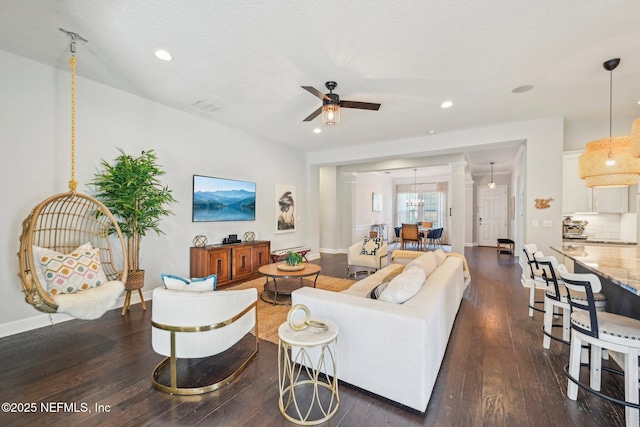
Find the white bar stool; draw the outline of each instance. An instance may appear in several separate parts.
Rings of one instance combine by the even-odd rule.
[[[638,358],[640,351],[640,320],[611,313],[597,311],[594,294],[601,291],[603,285],[595,274],[570,274],[560,265],[559,270],[561,277],[569,291],[569,300],[571,307],[571,337],[570,358],[565,370],[568,380],[567,396],[572,400],[577,400],[578,387],[611,401],[625,406],[626,427],[640,427],[639,409]],[[624,354],[625,402],[600,392],[601,353],[604,348]],[[583,343],[591,344],[590,387],[580,382],[580,351]],[[572,298],[575,292],[585,293],[587,297],[586,302]],[[616,373],[622,372],[607,368],[603,369]]]
[[[544,305],[543,340],[543,346],[546,350],[550,348],[551,339],[556,340],[568,345],[570,344],[570,307],[567,289],[562,281],[559,277],[559,264],[557,260],[554,256],[550,256],[544,257],[540,251],[533,256],[542,270],[543,278],[548,285],[545,291]],[[599,292],[593,295],[597,311],[605,311],[607,300],[605,296]],[[586,304],[587,300],[587,295],[583,292],[573,291],[572,298]],[[552,327],[562,327],[562,339],[556,337],[552,335]],[[555,313],[561,313],[562,319],[562,325],[553,323],[553,317]],[[561,268],[566,271],[564,264]]]
[[[535,260],[534,254],[538,252],[536,244],[526,244],[523,248],[526,258],[526,267],[523,267],[522,279],[521,280],[523,286],[530,288],[529,303],[528,302],[529,312],[529,317],[534,317],[534,311],[544,312],[544,310],[535,306],[535,304],[543,304],[544,300],[536,301],[535,298],[535,292],[537,288],[541,289],[545,289],[547,285],[542,275],[542,271]]]

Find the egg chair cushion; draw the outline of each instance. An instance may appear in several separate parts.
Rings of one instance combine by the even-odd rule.
[[[55,302],[58,306],[58,313],[65,313],[79,319],[90,320],[99,318],[107,311],[114,307],[118,298],[124,290],[124,284],[120,281],[108,281],[99,287],[92,288],[79,292],[71,294],[62,294],[53,296]]]

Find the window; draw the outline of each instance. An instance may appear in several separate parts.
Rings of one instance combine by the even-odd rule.
[[[416,219],[416,221],[429,221],[433,222],[433,227],[435,228],[439,227],[438,209],[439,203],[439,193],[434,191],[432,192],[426,192],[421,195],[424,201],[422,212],[422,218]]]

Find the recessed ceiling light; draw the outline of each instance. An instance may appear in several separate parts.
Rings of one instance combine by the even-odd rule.
[[[516,93],[515,94],[527,92],[533,89],[534,86],[532,85],[524,85],[517,87],[512,90],[512,93]]]
[[[429,129],[428,134],[434,134],[437,132],[434,130],[430,130]]]
[[[639,106],[640,104],[640,99],[638,102]]]
[[[160,59],[165,61],[169,61],[173,59],[173,57],[168,51],[164,50],[159,50],[155,51],[155,56]]]
[[[319,128],[314,128],[313,131],[313,133],[319,134],[323,131]]]
[[[453,104],[453,102],[451,101],[445,101],[441,104],[441,108],[450,108]]]

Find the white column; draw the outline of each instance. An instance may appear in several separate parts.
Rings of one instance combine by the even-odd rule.
[[[452,188],[452,197],[449,204],[451,219],[451,230],[449,230],[449,235],[451,240],[452,252],[464,253],[465,223],[465,173],[466,161],[449,162],[452,169],[452,178],[451,182]]]

